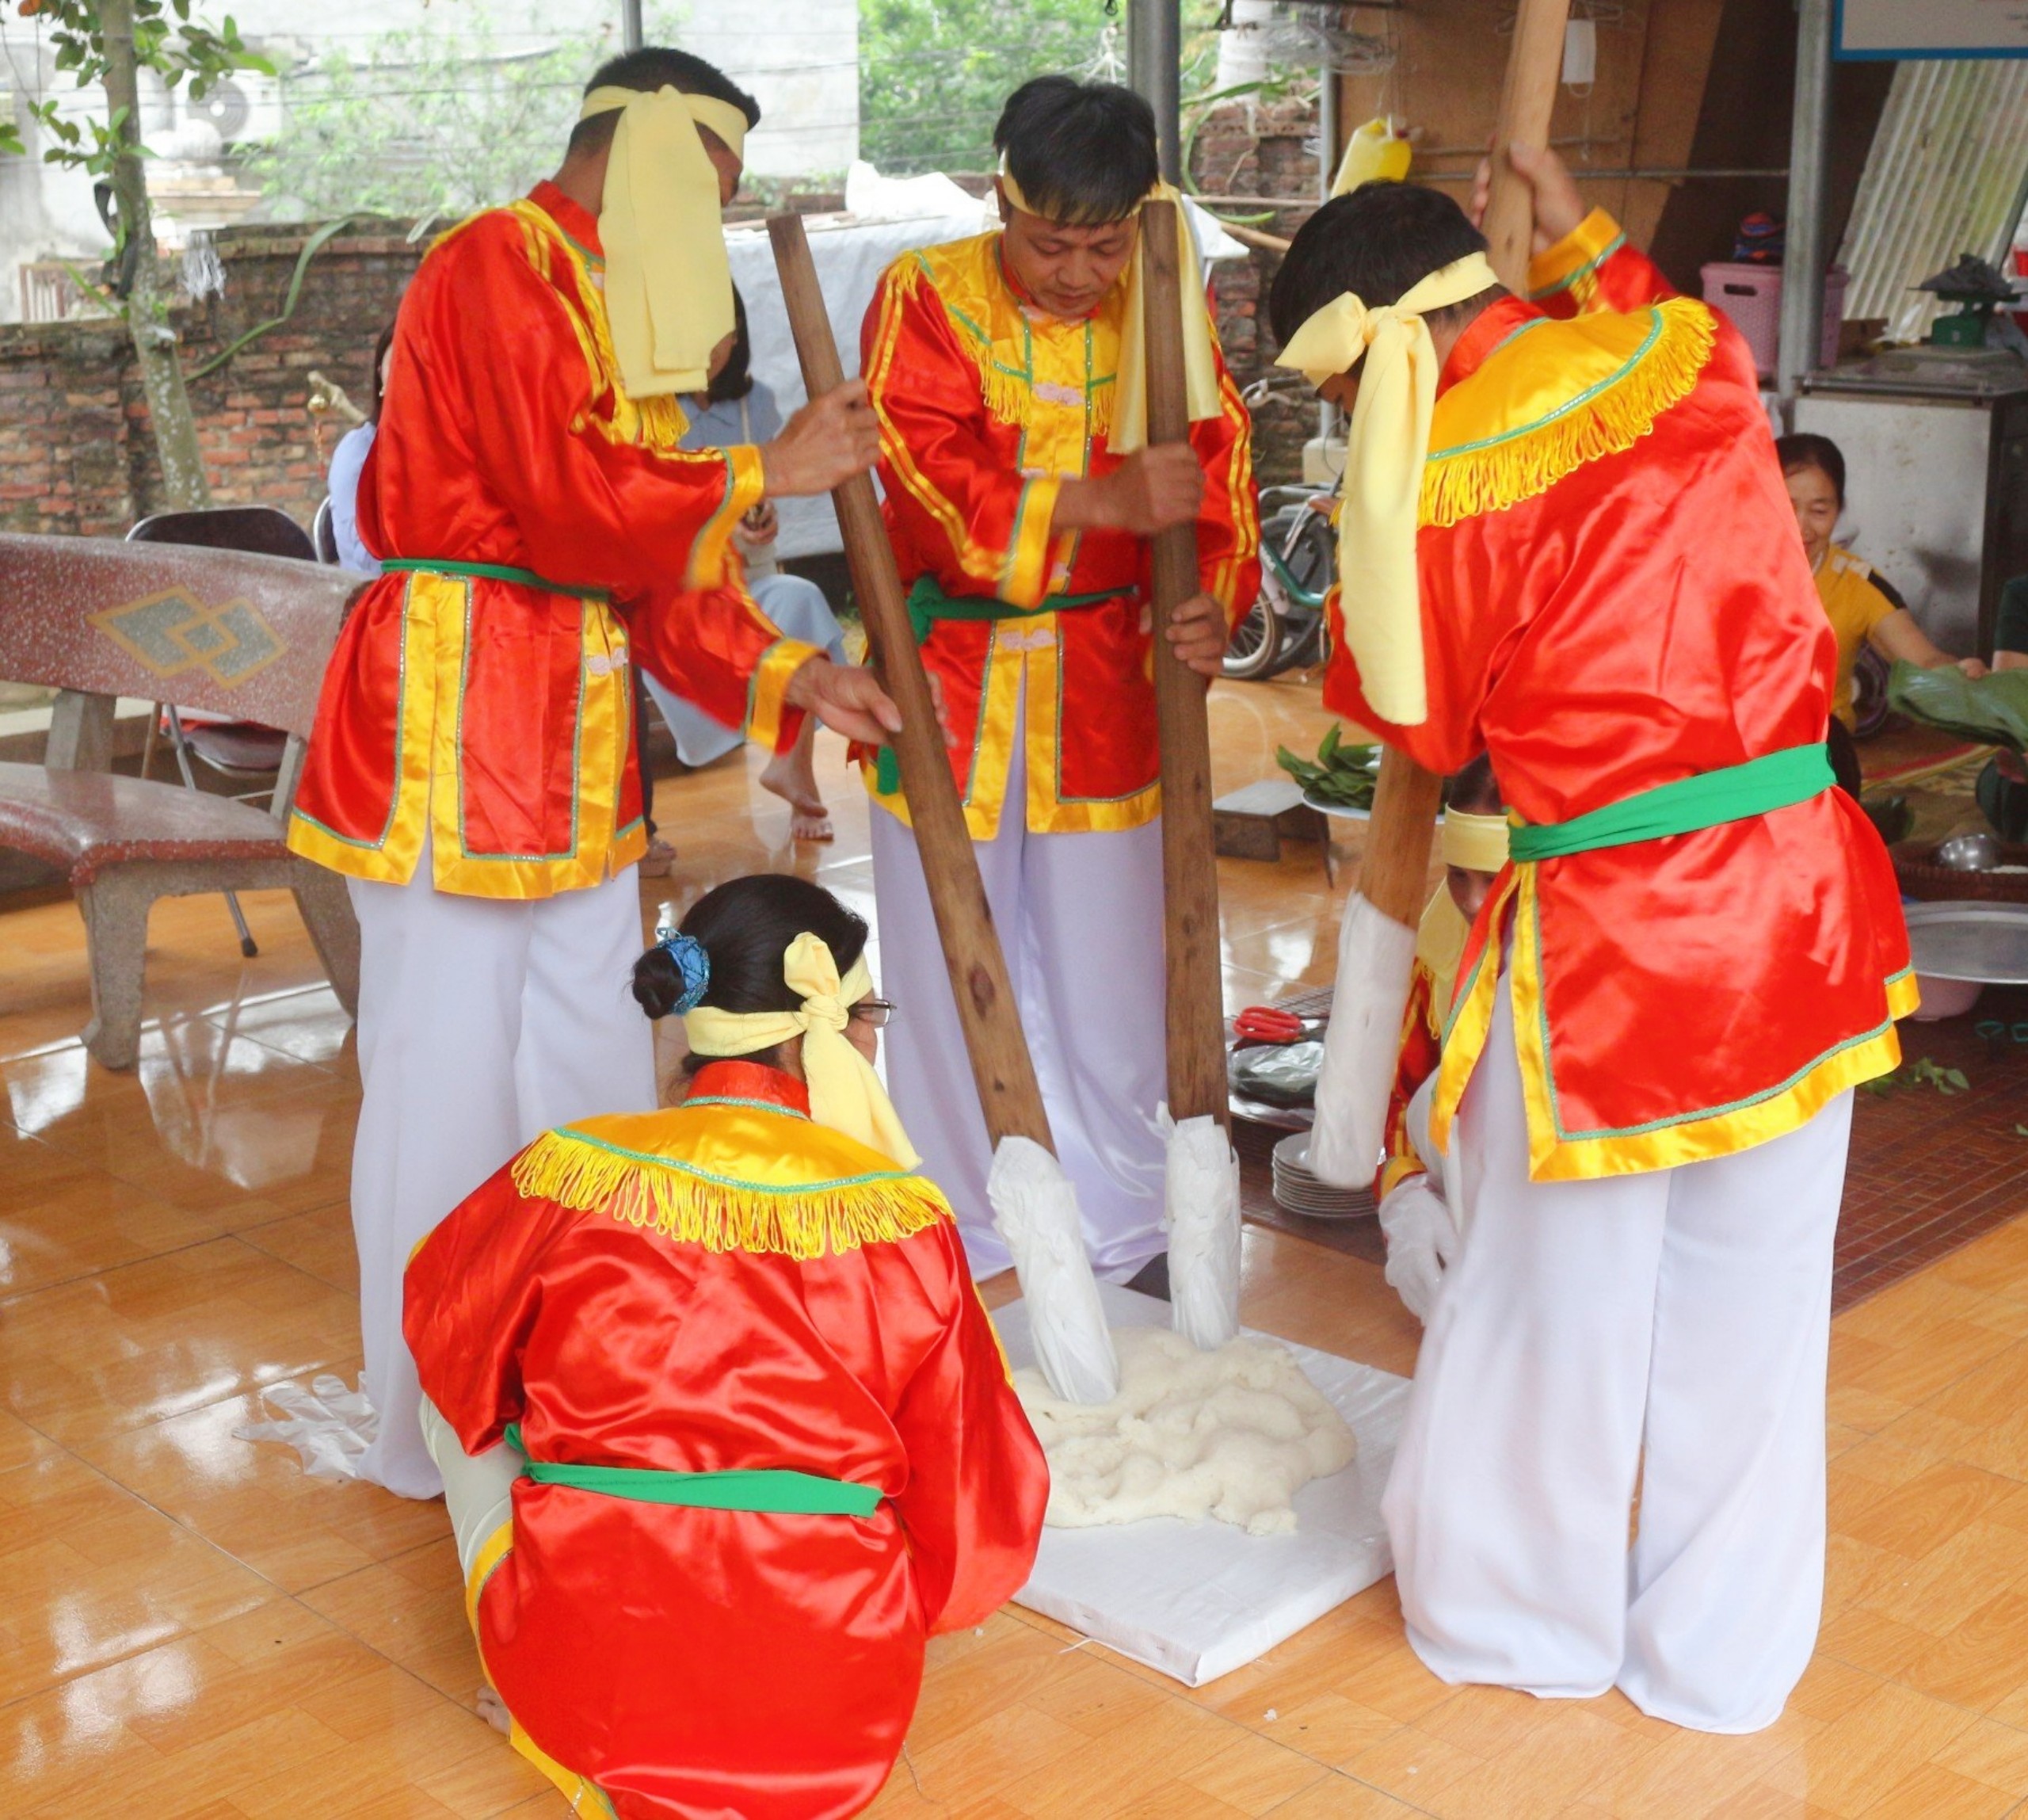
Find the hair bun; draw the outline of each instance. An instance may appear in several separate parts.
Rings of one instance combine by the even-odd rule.
[[[711,971],[709,955],[704,946],[693,937],[677,931],[658,932],[658,945],[669,957],[682,979],[682,989],[669,1010],[679,1017],[696,1008],[708,991]]]

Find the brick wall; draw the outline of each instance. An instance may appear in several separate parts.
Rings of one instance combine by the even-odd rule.
[[[421,256],[398,223],[365,223],[328,242],[310,261],[294,315],[189,387],[215,503],[276,505],[307,528],[324,494],[324,471],[343,423],[317,424],[306,408],[312,369],[337,382],[363,409],[371,403],[371,349]],[[0,530],[120,536],[138,519],[166,506],[134,357],[123,327],[105,320],[0,326]],[[1220,108],[1197,133],[1193,167],[1205,192],[1304,196],[1314,192],[1313,109],[1298,103]],[[214,241],[227,276],[224,293],[175,312],[189,371],[194,371],[257,325],[280,314],[309,229],[255,227],[223,231]],[[1262,317],[1275,257],[1257,250],[1248,261],[1219,267],[1215,284],[1222,341],[1242,388],[1267,371],[1274,349]],[[1272,399],[1256,410],[1256,453],[1264,479],[1293,478],[1315,413],[1308,406]],[[1284,214],[1260,225],[1286,237],[1302,216]],[[838,206],[835,196],[797,196],[795,207]]]
[[[307,527],[324,493],[324,470],[343,423],[318,429],[306,407],[312,368],[340,384],[363,409],[371,405],[371,350],[421,254],[390,224],[341,233],[310,261],[295,314],[189,387],[216,504],[274,504]],[[54,534],[122,535],[134,521],[166,506],[135,363],[124,330],[115,322],[88,321],[0,326],[0,529]],[[307,233],[300,228],[228,230],[215,238],[227,281],[223,294],[175,313],[189,371],[200,366],[251,328],[280,313]]]
[[[1254,105],[1241,101],[1221,105],[1200,125],[1192,147],[1191,170],[1197,188],[1207,197],[1227,194],[1290,197],[1312,197],[1318,187],[1314,103],[1285,101]],[[1245,262],[1226,261],[1214,269],[1214,288],[1221,340],[1237,381],[1243,389],[1271,371],[1277,347],[1267,321],[1267,295],[1279,259],[1276,253],[1256,248]],[[1299,392],[1275,394],[1254,405],[1256,470],[1264,484],[1300,479],[1302,444],[1316,432],[1317,408]],[[1309,211],[1283,212],[1254,222],[1260,209],[1235,208],[1221,212],[1246,218],[1262,231],[1287,239]]]

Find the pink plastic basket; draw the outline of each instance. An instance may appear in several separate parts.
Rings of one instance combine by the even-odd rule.
[[[1761,378],[1773,379],[1777,364],[1782,277],[1780,267],[1730,262],[1711,262],[1702,266],[1704,300],[1728,315],[1750,345]],[[1824,312],[1818,364],[1827,368],[1836,364],[1848,273],[1835,266],[1826,273]]]

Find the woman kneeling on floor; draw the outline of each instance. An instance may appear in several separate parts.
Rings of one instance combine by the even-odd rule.
[[[875,1797],[898,1752],[919,1691],[927,1635],[980,1622],[1022,1585],[1036,1551],[1047,1472],[974,1290],[947,1204],[925,1178],[870,1064],[888,1008],[871,995],[864,922],[813,883],[771,874],[736,879],[706,895],[637,966],[634,991],[650,1016],[683,1013],[693,1070],[684,1102],[654,1114],[607,1116],[545,1134],[457,1208],[418,1249],[407,1271],[406,1333],[421,1372],[425,1436],[443,1473],[493,1719],[582,1812],[794,1820],[856,1814]]]

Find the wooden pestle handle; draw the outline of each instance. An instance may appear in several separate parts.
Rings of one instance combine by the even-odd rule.
[[[1176,1119],[1209,1115],[1229,1127],[1229,1113],[1222,1009],[1222,979],[1206,681],[1176,656],[1165,634],[1176,609],[1200,591],[1195,525],[1188,522],[1161,532],[1152,540],[1153,673],[1161,752],[1168,1102]],[[1173,203],[1161,200],[1144,204],[1140,226],[1145,303],[1148,445],[1188,442],[1189,424],[1182,311],[1202,302],[1182,296],[1178,233],[1188,231]]]
[[[1492,152],[1490,190],[1482,230],[1489,242],[1489,258],[1503,285],[1519,296],[1526,296],[1534,229],[1531,189],[1506,159],[1507,147],[1517,143],[1533,150],[1547,147],[1563,56],[1570,0],[1519,0],[1513,44],[1509,55]]]
[[[1504,156],[1508,146],[1546,147],[1561,65],[1570,0],[1520,0],[1513,46],[1510,51],[1494,144],[1489,196],[1482,228],[1489,242],[1489,258],[1504,286],[1525,296],[1534,231],[1533,192]],[[1398,922],[1415,925],[1423,907],[1435,818],[1441,804],[1441,780],[1390,746],[1384,752],[1361,864],[1359,891],[1374,907]]]
[[[835,488],[833,495],[855,589],[879,676],[900,710],[904,726],[894,738],[912,825],[989,1133],[993,1141],[1018,1135],[1054,1149],[1045,1109],[922,662],[871,476],[860,472]],[[817,399],[844,383],[842,369],[801,218],[787,213],[767,221],[784,302],[809,395]],[[1003,812],[1021,814],[1021,804],[1010,803]]]

